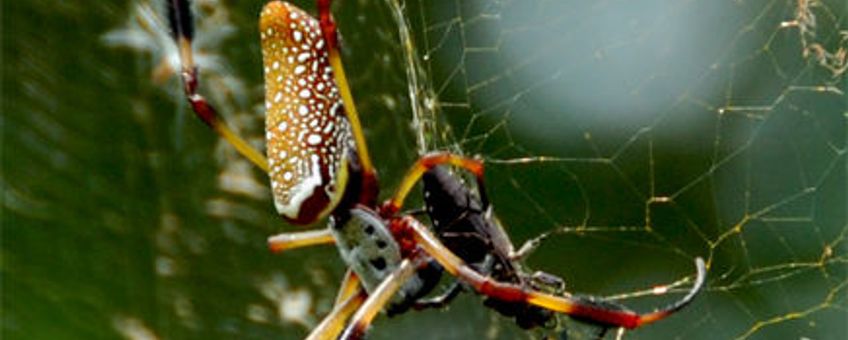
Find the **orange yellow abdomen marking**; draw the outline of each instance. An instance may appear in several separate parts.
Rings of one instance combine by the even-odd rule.
[[[347,156],[354,146],[351,136],[351,130],[329,62],[326,43],[322,37],[318,21],[300,9],[285,2],[273,1],[265,5],[260,18],[260,31],[265,80],[266,138],[271,182],[275,206],[280,214],[295,224],[309,224],[327,215],[335,206],[341,197],[347,178]]]

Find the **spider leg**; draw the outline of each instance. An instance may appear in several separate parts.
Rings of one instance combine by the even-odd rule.
[[[399,264],[398,268],[385,278],[368,297],[368,298],[362,306],[353,316],[344,332],[338,339],[361,339],[374,318],[384,307],[402,286],[408,280],[414,275],[418,266],[416,262],[419,261],[406,258]],[[418,257],[414,254],[413,257]]]
[[[363,289],[360,279],[352,270],[348,269],[340,287],[335,301],[333,310],[323,319],[321,323],[312,330],[306,339],[310,340],[325,339],[336,339],[343,330],[347,320],[352,314],[358,310],[368,296],[367,292]]]
[[[358,276],[350,269],[348,269],[337,294],[337,299],[336,297],[335,304],[337,305],[360,291],[361,286],[361,282]]]
[[[331,15],[330,8],[332,0],[317,0],[317,6],[321,30],[328,49],[329,59],[337,86],[341,95],[346,114],[351,127],[357,151],[358,150],[363,174],[363,180],[367,183],[371,183],[371,181],[376,181],[376,173],[370,159],[364,135],[359,118],[341,60],[338,43],[338,39],[336,25]]]
[[[268,162],[264,156],[230,129],[220,118],[212,105],[201,95],[197,91],[199,81],[197,68],[194,63],[192,48],[192,42],[194,30],[192,16],[188,0],[166,0],[169,23],[171,27],[173,38],[178,46],[181,64],[181,76],[186,97],[197,117],[228,142],[241,154],[265,172],[269,171]]]
[[[267,242],[270,250],[275,253],[287,250],[315,245],[330,244],[336,242],[329,228],[325,228],[306,231],[282,233],[275,235],[269,237]]]
[[[490,207],[483,180],[483,171],[484,167],[482,161],[449,153],[441,152],[437,152],[424,155],[409,169],[399,185],[398,189],[389,201],[385,203],[381,210],[384,215],[391,216],[401,208],[406,197],[425,172],[439,165],[450,164],[467,170],[473,174],[476,178],[480,199],[484,210]]]
[[[647,314],[638,314],[615,304],[608,303],[604,300],[569,295],[556,296],[512,284],[504,283],[482,275],[466,264],[448,249],[420,222],[408,216],[404,216],[392,221],[392,229],[403,238],[413,237],[415,240],[406,245],[416,245],[421,248],[443,266],[445,270],[468,284],[481,294],[506,302],[522,302],[569,315],[575,318],[599,324],[631,329],[663,319],[689,304],[704,285],[706,273],[704,262],[700,257],[696,259],[697,274],[694,285],[687,295],[671,305]]]
[[[324,318],[320,324],[313,329],[311,333],[307,336],[306,340],[327,340],[336,339],[340,333],[344,330],[345,322],[353,313],[360,309],[368,296],[364,289],[358,288],[354,293],[335,305],[334,309]]]

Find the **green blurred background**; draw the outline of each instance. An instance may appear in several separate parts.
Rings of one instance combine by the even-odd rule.
[[[626,298],[620,301],[642,312],[680,297],[685,283],[663,297],[635,296],[647,289],[691,277],[695,256],[709,260],[708,286],[694,304],[668,320],[625,334],[625,338],[753,339],[845,339],[848,302],[846,184],[848,4],[843,0],[669,1],[364,1],[342,0],[333,7],[344,42],[344,59],[385,193],[390,191],[420,151],[447,150],[482,156],[488,164],[487,179],[496,211],[517,243],[546,232],[552,234],[526,264],[564,277],[570,291]],[[100,338],[303,338],[329,309],[345,267],[331,246],[270,255],[264,241],[272,233],[296,229],[274,215],[266,178],[190,115],[172,71],[174,55],[156,2],[34,1],[2,3],[2,265],[2,337],[11,339]],[[205,92],[236,129],[261,147],[263,94],[256,19],[263,1],[198,1],[197,48]],[[413,312],[374,323],[372,339],[538,338],[554,331],[523,332],[507,319],[485,309],[474,294],[466,294],[444,311]],[[598,329],[562,318],[571,338],[588,338]],[[400,44],[401,31],[410,33],[410,46]],[[311,0],[297,4],[313,12]]]

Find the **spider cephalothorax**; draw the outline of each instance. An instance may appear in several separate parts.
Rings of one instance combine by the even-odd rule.
[[[350,268],[341,287],[334,309],[313,331],[309,338],[336,338],[344,329],[343,338],[361,338],[376,314],[387,306],[397,313],[411,306],[427,306],[429,301],[419,299],[434,288],[442,268],[465,286],[485,296],[486,304],[502,313],[514,317],[525,328],[546,323],[552,313],[561,313],[604,326],[634,328],[662,319],[689,303],[702,286],[705,274],[703,261],[697,259],[698,273],[694,286],[687,296],[665,309],[641,315],[606,301],[568,294],[534,279],[521,268],[508,237],[492,214],[485,191],[482,161],[447,153],[425,154],[411,167],[395,194],[383,204],[377,205],[378,185],[358,117],[339,56],[335,28],[330,12],[330,0],[318,0],[319,21],[291,4],[279,1],[268,2],[262,11],[259,26],[265,78],[266,136],[267,159],[231,131],[197,90],[197,71],[192,60],[192,21],[188,0],[167,0],[170,23],[180,51],[183,82],[187,98],[197,116],[229,142],[242,154],[269,174],[276,210],[291,224],[309,225],[329,216],[331,222],[327,228],[276,235],[269,239],[270,249],[277,251],[310,245],[335,243]],[[411,215],[399,213],[405,198],[424,174],[436,176],[436,181],[425,182],[425,190],[442,190],[446,199],[428,201],[433,222],[437,235]],[[468,187],[447,177],[437,169],[441,164],[466,169],[477,180],[477,196]]]

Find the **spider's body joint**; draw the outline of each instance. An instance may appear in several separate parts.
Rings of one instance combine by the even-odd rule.
[[[342,258],[358,276],[367,291],[371,291],[390,273],[398,266],[402,259],[399,246],[389,231],[384,227],[383,220],[371,210],[365,207],[358,207],[351,210],[343,217],[335,214],[331,220],[330,228],[336,240],[336,245]]]
[[[396,270],[405,256],[390,229],[386,226],[385,222],[375,211],[363,206],[358,206],[343,214],[334,214],[330,220],[330,228],[335,238],[337,247],[342,258],[357,275],[366,291],[370,293],[393,272]],[[412,302],[432,290],[441,275],[440,269],[426,266],[421,268],[401,287],[392,300],[389,309],[397,312],[407,309]]]

